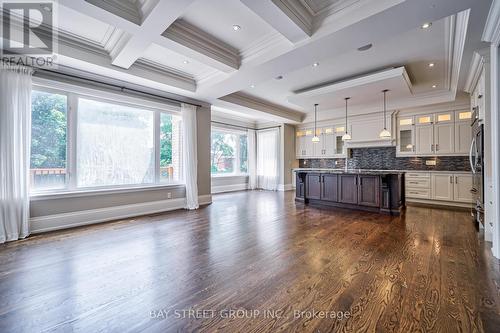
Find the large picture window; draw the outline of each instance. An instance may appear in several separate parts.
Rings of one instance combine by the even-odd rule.
[[[31,142],[30,177],[31,187],[41,189],[55,189],[66,187],[67,165],[67,95],[38,91],[32,91],[32,119]]]
[[[212,128],[211,147],[211,171],[212,175],[231,175],[246,174],[248,170],[247,145],[247,135],[242,132],[238,132],[222,129]]]
[[[88,188],[112,188],[130,186],[177,183],[181,183],[181,117],[177,113],[155,108],[144,107],[70,93],[41,89],[32,91],[32,130],[30,187],[32,191],[84,190]]]

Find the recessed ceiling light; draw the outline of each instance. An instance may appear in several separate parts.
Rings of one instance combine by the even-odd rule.
[[[277,80],[281,80],[284,78],[282,77],[284,76],[280,75],[274,78]]]
[[[235,31],[239,31],[241,28],[241,26],[235,24],[234,26],[233,24],[233,30]]]
[[[437,88],[437,85],[432,85],[432,88]]]
[[[256,85],[252,84],[251,83],[250,88],[255,88],[255,86]]]
[[[436,65],[433,63],[429,63],[428,66],[432,68],[433,67]]]
[[[427,22],[427,23],[422,24],[421,28],[423,29],[427,29],[431,27],[432,25],[432,23],[431,22]]]
[[[185,64],[189,64],[189,61],[188,60],[184,60],[183,63]]]
[[[371,43],[366,45],[365,45],[358,48],[357,50],[360,51],[366,51],[372,48],[373,45]]]
[[[317,67],[320,65],[318,64],[320,63],[316,62],[314,63],[313,63],[312,67]]]

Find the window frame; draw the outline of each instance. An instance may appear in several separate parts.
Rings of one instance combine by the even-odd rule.
[[[138,190],[151,188],[152,189],[185,186],[182,169],[180,172],[180,180],[167,182],[160,180],[160,124],[161,114],[169,114],[177,117],[181,117],[180,107],[176,108],[170,105],[112,93],[108,92],[98,92],[88,88],[67,84],[56,82],[53,84],[44,84],[45,82],[35,82],[32,87],[32,91],[38,91],[48,93],[63,95],[67,97],[66,136],[66,174],[64,187],[52,189],[42,189],[29,188],[30,197],[35,197],[56,196],[60,194],[109,193]],[[153,181],[152,183],[79,187],[77,185],[77,148],[78,110],[78,102],[80,98],[129,107],[153,112],[153,126],[155,167]]]
[[[247,146],[248,144],[248,133],[244,131],[240,130],[232,129],[224,127],[212,126],[211,129],[211,139],[214,132],[229,134],[238,136],[237,144],[236,145],[234,170],[237,172],[227,173],[210,173],[212,178],[237,177],[248,176],[248,168],[246,172],[241,172],[241,158],[240,153],[241,149],[240,144],[240,136],[247,136]],[[210,170],[211,168],[212,158],[210,158]],[[210,149],[212,146],[212,139],[210,142]],[[248,152],[247,154],[247,161],[248,159]]]

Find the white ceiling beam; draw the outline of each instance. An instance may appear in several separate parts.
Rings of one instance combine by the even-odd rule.
[[[168,27],[178,19],[195,0],[160,0],[152,10],[148,16],[144,18],[140,28],[135,34],[131,35],[126,43],[122,43],[120,49],[114,52],[112,59],[112,64],[123,68],[128,69],[135,61],[141,57],[146,48],[150,46],[157,36],[161,35]]]
[[[311,32],[304,25],[300,25],[295,22],[279,7],[273,1],[267,0],[241,0],[242,3],[259,16],[285,37],[292,43],[297,43],[309,37]]]

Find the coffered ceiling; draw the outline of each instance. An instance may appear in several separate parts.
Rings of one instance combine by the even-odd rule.
[[[206,101],[223,110],[248,117],[265,118],[293,123],[302,121],[310,111],[306,104],[314,102],[314,93],[298,104],[294,96],[308,90],[391,68],[405,67],[413,89],[409,95],[394,96],[393,107],[452,100],[463,85],[474,50],[484,47],[481,36],[491,0],[210,0],[59,0],[59,21],[56,27],[61,33],[58,61],[60,72],[65,70],[98,73],[102,76]],[[379,91],[364,91],[368,96],[357,106],[361,112],[377,112],[371,106],[379,97]],[[333,115],[340,96],[333,94],[325,97]],[[369,50],[361,52],[356,49],[367,44],[373,44]],[[429,29],[419,28],[425,22],[433,22]]]

